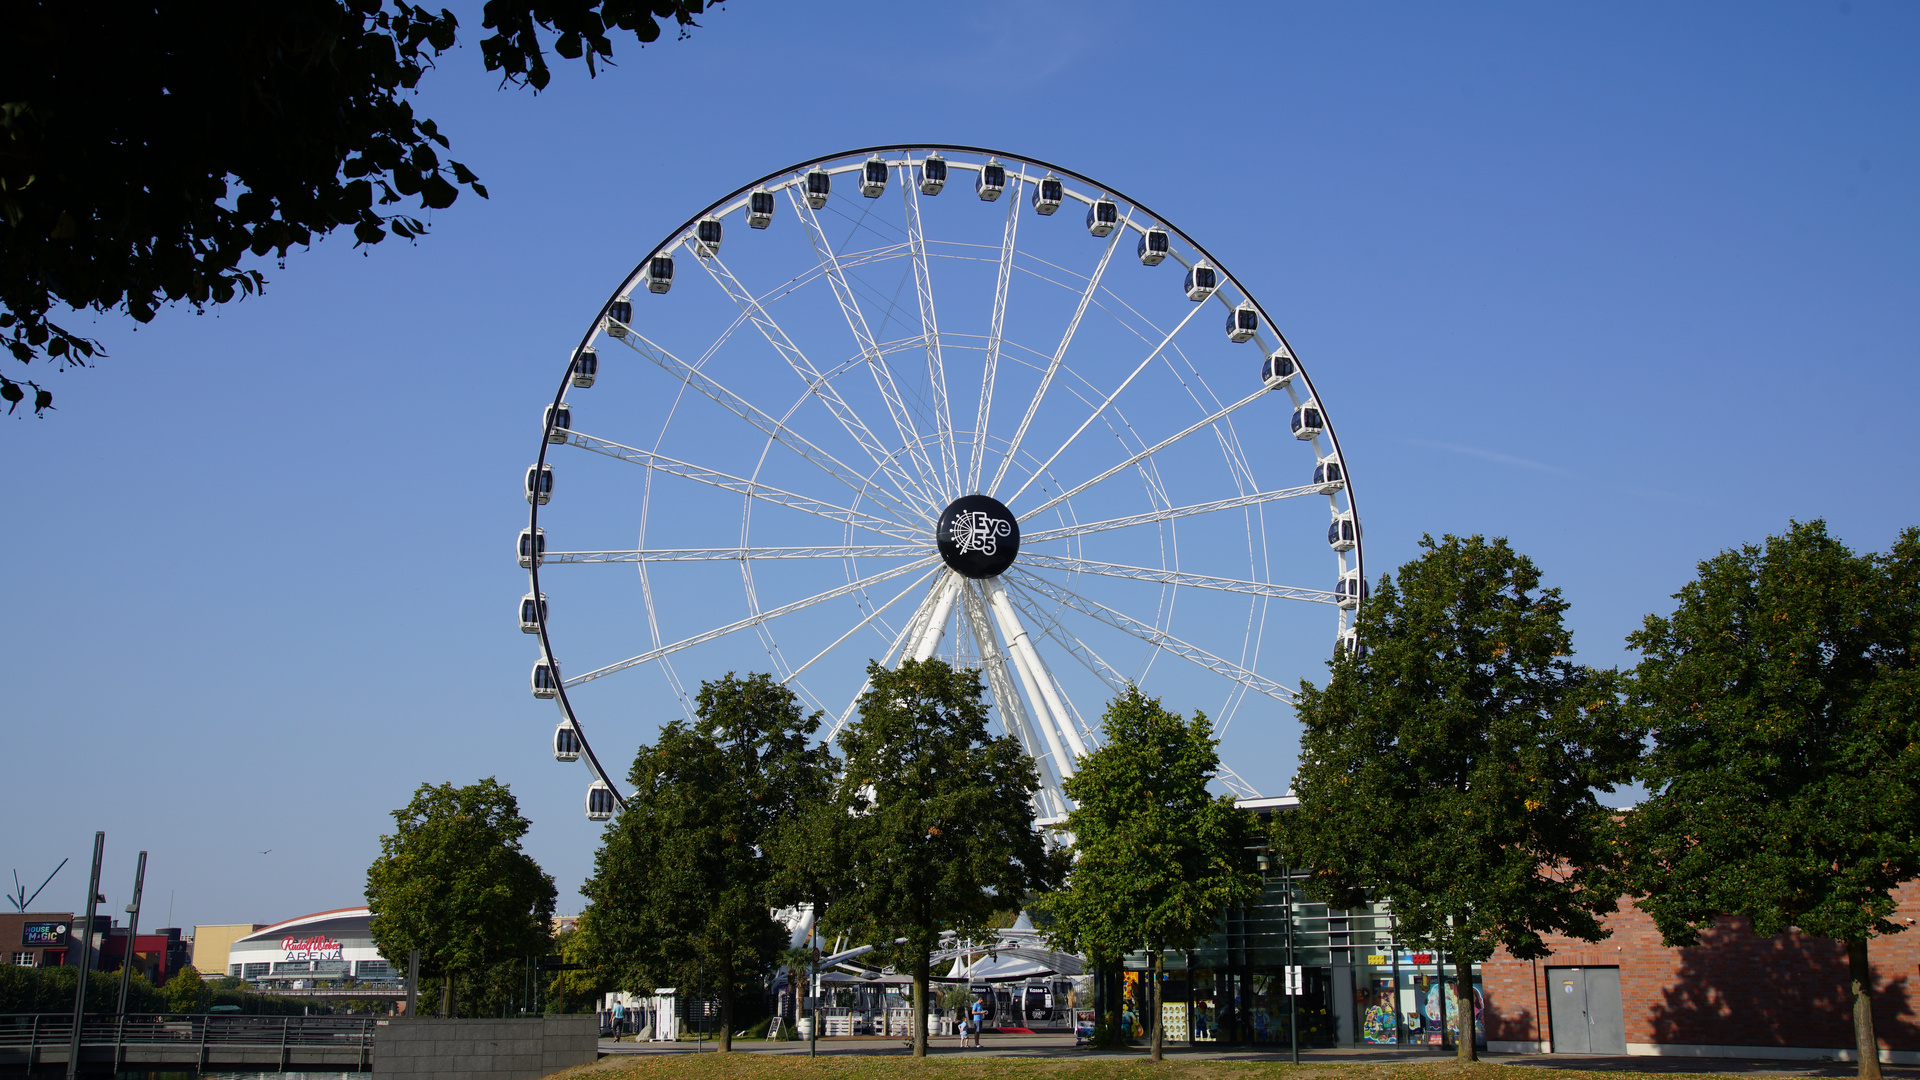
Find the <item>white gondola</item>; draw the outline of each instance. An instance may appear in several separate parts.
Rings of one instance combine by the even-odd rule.
[[[530,681],[533,697],[544,699],[551,699],[556,697],[559,687],[559,679],[557,662],[544,659],[535,663],[530,676]]]
[[[1342,574],[1337,581],[1334,592],[1336,603],[1340,608],[1349,610],[1357,608],[1366,595],[1367,591],[1366,585],[1358,570],[1350,570]]]
[[[1064,192],[1062,182],[1050,173],[1035,184],[1031,201],[1033,209],[1040,215],[1049,216],[1055,213],[1061,206]]]
[[[723,223],[717,217],[707,216],[696,223],[694,233],[694,247],[697,255],[703,257],[717,256],[721,247],[723,236]]]
[[[516,547],[518,564],[523,568],[531,568],[544,562],[545,542],[543,529],[535,528],[524,528],[519,533]]]
[[[1117,206],[1112,200],[1103,196],[1095,200],[1089,207],[1086,219],[1086,226],[1091,236],[1098,238],[1103,238],[1109,235],[1118,224],[1119,218]]]
[[[773,219],[775,204],[774,195],[765,189],[756,189],[749,194],[747,209],[747,220],[751,229],[766,229]]]
[[[585,814],[591,821],[609,821],[614,814],[615,802],[612,791],[604,781],[595,780],[588,789],[585,801]]]
[[[576,353],[570,369],[570,379],[574,388],[588,388],[593,386],[597,375],[597,354],[592,345],[581,347]]]
[[[1259,327],[1259,316],[1257,310],[1250,301],[1243,301],[1230,312],[1225,327],[1229,340],[1235,343],[1243,343],[1253,338]]]
[[[1312,439],[1320,435],[1324,429],[1324,418],[1316,402],[1310,401],[1296,407],[1291,420],[1291,429],[1296,439],[1304,441]]]
[[[1183,287],[1186,296],[1193,301],[1204,301],[1214,293],[1219,285],[1217,271],[1205,262],[1200,262],[1191,267],[1185,275]]]
[[[674,259],[669,255],[655,255],[649,259],[646,274],[646,279],[649,291],[658,294],[663,294],[669,291],[672,286],[674,271]]]
[[[547,604],[545,595],[529,593],[522,598],[519,610],[520,627],[523,633],[534,634],[539,632],[540,627],[546,616]]]
[[[613,301],[609,306],[605,323],[606,332],[617,339],[625,337],[632,322],[632,305],[628,297],[623,296]]]
[[[1357,545],[1359,538],[1359,526],[1352,511],[1347,511],[1336,515],[1330,524],[1328,532],[1328,541],[1333,550],[1341,552],[1352,550]]]
[[[824,207],[831,193],[831,175],[817,166],[804,174],[802,187],[804,200],[809,207],[816,209]]]
[[[948,169],[946,160],[937,153],[933,153],[921,162],[919,190],[922,194],[930,196],[939,195],[947,179]]]
[[[562,402],[557,405],[550,404],[544,407],[542,425],[545,432],[547,442],[554,444],[562,444],[566,442],[568,433],[571,429],[571,409],[568,403]]]
[[[870,198],[876,198],[883,194],[887,186],[889,175],[888,164],[876,154],[862,164],[860,189],[863,196]]]
[[[996,159],[990,158],[988,162],[980,168],[976,178],[975,191],[981,200],[991,202],[997,200],[1005,189],[1007,182],[1006,169]]]
[[[1271,353],[1262,364],[1261,375],[1263,384],[1269,388],[1282,388],[1290,383],[1297,371],[1296,363],[1284,348]]]
[[[544,506],[549,502],[553,489],[553,472],[551,464],[544,463],[530,467],[526,474],[526,495],[528,502]]]
[[[1356,629],[1350,628],[1341,633],[1336,643],[1336,649],[1341,654],[1357,658],[1364,657],[1367,653],[1366,647],[1361,643]]]
[[[1137,252],[1140,262],[1147,266],[1157,266],[1170,254],[1170,238],[1166,231],[1156,226],[1147,228],[1140,237],[1137,247]]]
[[[578,734],[574,727],[566,721],[561,721],[556,728],[553,739],[554,760],[562,762],[575,762],[581,757],[582,744]]]
[[[1321,494],[1332,494],[1344,487],[1344,471],[1340,462],[1334,456],[1319,459],[1313,472],[1312,483]]]

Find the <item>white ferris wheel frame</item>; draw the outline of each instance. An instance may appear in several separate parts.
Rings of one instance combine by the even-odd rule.
[[[644,256],[608,297],[572,352],[548,413],[534,469],[545,469],[549,447],[559,442],[888,536],[899,543],[543,552],[527,562],[531,596],[539,597],[542,564],[626,562],[653,563],[849,557],[907,557],[913,560],[784,605],[715,628],[555,682],[553,697],[597,788],[605,788],[617,813],[626,801],[593,750],[566,691],[570,688],[772,620],[818,603],[906,577],[910,583],[785,677],[788,683],[930,579],[938,579],[892,642],[883,664],[932,656],[956,607],[979,647],[990,690],[1006,724],[1034,756],[1052,759],[1035,800],[1041,823],[1061,820],[1069,808],[1059,784],[1098,741],[1068,700],[1033,642],[1029,624],[1118,692],[1127,681],[1083,642],[1040,612],[1043,601],[1110,626],[1289,705],[1292,689],[1067,588],[1033,569],[1082,573],[1336,606],[1336,643],[1351,639],[1349,608],[1334,592],[1044,554],[1027,548],[1049,540],[1311,495],[1326,495],[1336,518],[1353,523],[1352,547],[1335,552],[1341,580],[1364,583],[1363,541],[1351,477],[1331,418],[1298,354],[1250,290],[1196,240],[1136,199],[1072,170],[1018,153],[957,144],[920,143],[871,146],[819,156],[767,173],[691,216]],[[945,500],[968,490],[996,496],[1122,239],[1162,229],[1171,241],[1165,257],[1186,268],[1210,266],[1220,283],[1207,297],[1230,310],[1247,303],[1259,313],[1255,339],[1265,357],[1281,351],[1295,363],[1291,380],[1263,386],[1020,514],[1028,521],[1276,391],[1320,411],[1321,433],[1311,439],[1317,461],[1339,463],[1340,481],[1284,488],[1023,534],[1015,573],[972,580],[942,566],[928,533],[905,522],[938,515]],[[673,376],[849,486],[893,515],[838,507],[797,493],[572,430],[557,431],[553,418],[572,386],[573,359],[607,329],[615,303],[643,290],[652,259],[683,249],[701,264],[789,364],[811,380],[813,390],[875,461],[873,473],[853,468],[628,326],[621,340]],[[817,370],[762,305],[695,237],[699,222],[739,214],[758,191],[784,195],[812,240],[865,363],[925,343],[944,454],[936,465],[889,375],[879,386],[903,445],[890,448],[838,396],[829,373]],[[1023,195],[1043,178],[1061,181],[1063,204],[1112,200],[1121,208],[1109,242],[995,472],[983,487],[988,428]],[[987,161],[1006,168],[1005,196],[1011,200],[1001,248],[980,402],[964,477],[948,400],[914,172],[932,154],[974,155],[984,160],[947,159],[949,172],[978,174]],[[833,252],[802,194],[808,172],[826,164],[829,177],[859,172],[876,156],[900,182],[907,207],[908,240],[880,257],[897,257],[902,246],[912,259],[922,336],[902,343],[876,342],[843,272],[856,265]],[[1005,502],[1011,503],[1063,453],[1208,304],[1199,302]],[[544,602],[537,605],[539,658],[558,676]],[[1222,762],[1222,782],[1244,798],[1260,794]],[[858,694],[826,732],[831,742],[857,709]],[[531,499],[527,535],[540,537],[541,500]],[[892,491],[872,481],[882,474],[894,483]]]

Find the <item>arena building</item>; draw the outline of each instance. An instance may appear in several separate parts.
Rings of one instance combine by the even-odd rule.
[[[375,947],[370,931],[371,912],[364,906],[315,913],[273,924],[235,940],[228,950],[227,974],[241,978],[261,990],[310,989],[358,984],[385,988],[398,987],[404,973],[394,969]]]

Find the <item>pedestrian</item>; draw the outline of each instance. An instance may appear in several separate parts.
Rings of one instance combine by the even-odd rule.
[[[975,1048],[979,1048],[981,1044],[980,1040],[986,1014],[986,1008],[984,999],[976,994],[973,1001],[970,1012],[970,1030]]]
[[[623,1000],[616,998],[613,1010],[615,1037],[617,1042],[624,1033],[626,1010]]]

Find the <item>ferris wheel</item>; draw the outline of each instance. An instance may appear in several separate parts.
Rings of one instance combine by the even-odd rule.
[[[1183,712],[1206,710],[1223,742],[1223,783],[1241,797],[1257,796],[1228,728],[1272,724],[1292,706],[1288,679],[1332,649],[1358,648],[1351,621],[1364,592],[1360,529],[1343,453],[1308,374],[1264,306],[1195,240],[1137,202],[1078,173],[1018,155],[956,145],[873,147],[798,163],[735,190],[676,228],[620,282],[567,356],[524,487],[530,510],[516,552],[530,579],[518,622],[539,643],[530,689],[559,707],[553,756],[588,765],[587,817],[606,821],[624,801],[586,732],[623,754],[667,714],[692,714],[692,686],[731,670],[766,670],[824,716],[829,741],[853,718],[870,659],[889,667],[934,656],[980,672],[998,722],[1034,759],[1042,781],[1033,809],[1046,822],[1071,808],[1060,786],[1096,743],[1103,702],[1133,683]]]

